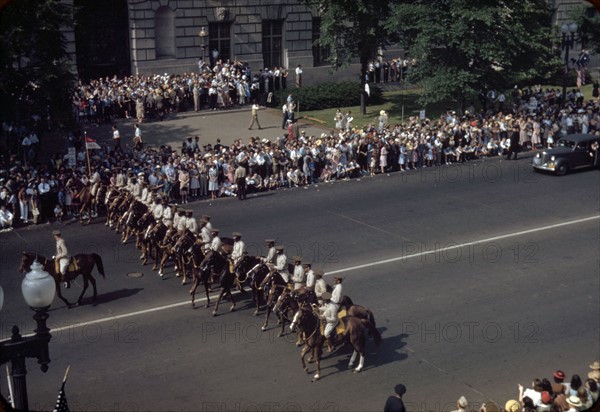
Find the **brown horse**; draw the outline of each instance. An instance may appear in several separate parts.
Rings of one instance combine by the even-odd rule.
[[[97,294],[96,282],[91,273],[96,265],[99,272],[105,278],[105,274],[101,257],[97,254],[79,254],[72,257],[72,259],[77,265],[77,269],[73,270],[68,270],[64,278],[60,272],[56,272],[55,261],[33,252],[27,252],[23,251],[19,270],[22,274],[29,270],[34,260],[38,260],[43,267],[44,271],[48,272],[55,280],[57,295],[70,308],[79,305],[90,283],[93,285],[93,300],[95,301]],[[83,275],[83,289],[76,303],[72,304],[66,298],[62,296],[60,282],[69,282],[77,278],[79,275]]]
[[[79,223],[83,225],[87,225],[91,223],[92,217],[92,209],[94,198],[92,194],[91,186],[88,184],[82,188],[74,195],[73,200],[78,201],[80,205],[79,210]]]
[[[314,308],[304,307],[300,307],[294,316],[290,329],[293,330],[297,327],[304,337],[304,346],[301,352],[301,359],[303,368],[308,374],[308,370],[304,359],[307,352],[311,352],[315,360],[317,371],[312,380],[318,380],[320,377],[320,360],[322,352],[322,348],[325,338],[321,331],[320,319]],[[363,369],[364,364],[366,341],[366,331],[369,331],[374,338],[377,345],[381,343],[382,339],[378,330],[367,320],[358,318],[351,316],[347,316],[340,320],[344,323],[345,331],[343,335],[336,335],[332,337],[335,344],[349,342],[354,350],[349,363],[349,368],[353,367],[357,354],[360,356],[359,364],[354,370],[355,374],[359,372]]]

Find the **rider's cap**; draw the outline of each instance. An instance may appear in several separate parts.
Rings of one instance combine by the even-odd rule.
[[[282,251],[284,250],[284,246],[280,245],[278,245],[274,248],[278,251]]]
[[[304,261],[303,266],[311,267],[311,263],[307,262],[305,262]]]
[[[327,292],[323,292],[321,296],[323,300],[330,300],[331,298],[331,293]]]
[[[266,239],[265,242],[267,244],[271,244],[275,243],[275,240],[273,239]]]
[[[53,232],[52,230],[52,235],[56,236],[60,236],[61,235],[61,231],[59,230],[54,230]]]
[[[295,263],[301,263],[302,259],[300,256],[294,256],[293,259]]]
[[[239,232],[233,232],[232,235],[234,238],[239,237],[241,237],[241,233]]]
[[[202,218],[208,221],[210,220],[210,216],[208,215],[202,215]]]
[[[334,281],[337,281],[342,282],[343,280],[343,278],[341,277],[336,277],[338,276],[334,277]]]
[[[211,233],[218,233],[219,231],[219,229],[213,228],[211,231]]]
[[[324,275],[324,271],[320,269],[317,269],[315,272],[315,276],[320,277],[322,277]]]
[[[192,216],[193,212],[193,210],[186,210],[186,214],[190,216]]]

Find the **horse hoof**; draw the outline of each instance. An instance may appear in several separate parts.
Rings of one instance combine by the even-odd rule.
[[[161,278],[165,275],[161,272],[158,273]]]
[[[319,374],[315,374],[313,377],[313,381],[312,379],[313,382],[318,380],[320,379],[320,375]]]
[[[205,306],[205,308],[209,308],[209,304],[207,303]]]
[[[235,310],[235,306],[233,306],[230,308],[230,312],[234,312]]]
[[[257,310],[253,312],[253,316],[258,316],[259,313],[258,310]]]
[[[262,331],[266,331],[267,329],[267,327],[263,326],[261,328]]]
[[[283,333],[280,332],[278,335],[279,338],[283,337]]]
[[[216,317],[217,316],[217,312],[215,311],[213,311],[212,314],[213,317]]]
[[[306,371],[304,372],[308,374],[309,372],[308,368],[306,367],[303,368],[304,371]]]
[[[359,368],[357,368],[353,370],[353,373],[360,373],[361,371],[361,369]]]

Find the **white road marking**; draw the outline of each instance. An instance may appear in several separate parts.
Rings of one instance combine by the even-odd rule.
[[[450,246],[435,250],[428,250],[408,255],[401,256],[346,268],[327,272],[325,275],[330,275],[347,272],[394,262],[405,259],[409,259],[460,248],[473,245],[494,241],[557,228],[587,222],[593,220],[600,219],[600,215],[588,217],[569,221],[506,234]],[[79,323],[54,329],[51,331],[59,332],[64,330],[107,322],[146,314],[165,310],[187,305],[190,305],[190,299],[186,301],[122,314]],[[204,302],[207,298],[199,298],[195,302]],[[211,296],[211,300],[216,299],[217,295]],[[32,335],[23,335],[27,337]]]

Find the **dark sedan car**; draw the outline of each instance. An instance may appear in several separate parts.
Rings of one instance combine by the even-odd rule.
[[[532,162],[533,168],[537,171],[549,171],[559,175],[564,175],[570,170],[591,167],[598,167],[600,159],[599,154],[600,137],[590,134],[573,134],[562,137],[558,140],[555,147],[551,149],[547,149],[535,155]]]

